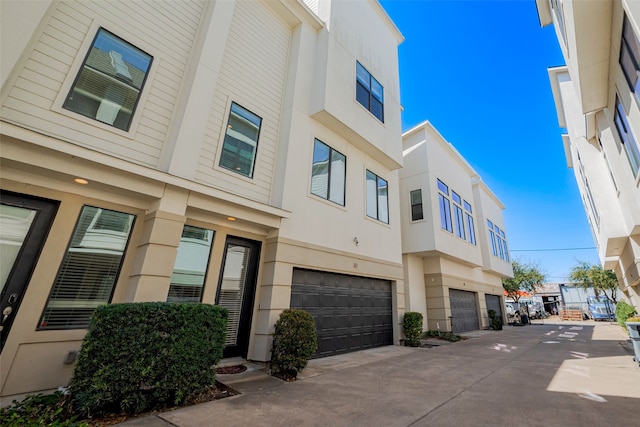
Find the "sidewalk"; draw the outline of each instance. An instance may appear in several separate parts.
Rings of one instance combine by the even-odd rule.
[[[412,425],[441,426],[492,425],[539,426],[544,419],[553,420],[552,425],[576,426],[591,425],[635,425],[640,395],[640,370],[634,362],[626,334],[618,325],[606,323],[594,324],[561,322],[519,327],[507,327],[502,331],[480,331],[470,334],[474,337],[456,343],[429,348],[413,348],[392,346],[310,361],[309,367],[302,372],[298,381],[286,383],[258,369],[250,370],[233,379],[218,378],[243,394],[236,396],[129,421],[122,424],[129,427],[204,426],[216,425],[235,426],[407,426]]]

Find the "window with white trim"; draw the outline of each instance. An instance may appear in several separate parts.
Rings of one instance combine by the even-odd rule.
[[[476,245],[475,228],[472,210],[472,206],[465,199],[464,204],[464,211],[465,221],[467,228],[467,239],[471,244]]]
[[[614,122],[620,141],[624,148],[634,177],[638,176],[638,173],[640,169],[640,150],[633,134],[629,126],[627,118],[627,114],[618,96],[616,94],[616,100],[614,116]]]
[[[366,215],[385,223],[389,223],[388,206],[388,182],[374,173],[366,169]]]
[[[314,145],[311,184],[311,193],[315,195],[343,206],[345,205],[346,165],[346,156],[315,138]]]
[[[184,225],[171,278],[167,301],[170,302],[200,302],[208,268],[210,255],[215,231],[199,227],[188,225]]]
[[[382,85],[358,62],[356,62],[356,100],[374,115],[379,120],[384,123],[384,90]]]
[[[487,219],[487,225],[488,229],[492,253],[495,256],[507,262],[510,262],[510,258],[508,250],[508,247],[504,230],[501,230],[498,225],[491,221],[492,220]]]
[[[441,181],[442,180],[437,179],[438,195],[440,216],[441,222],[441,228],[449,232],[453,233],[453,227],[451,217],[451,205],[449,197],[450,195],[449,191],[449,187]]]
[[[82,329],[88,327],[90,318],[96,307],[110,302],[118,278],[133,225],[135,216],[130,214],[91,206],[84,206],[82,210],[46,304],[38,329]]]
[[[70,91],[63,104],[63,108],[113,126],[124,131],[128,131],[153,59],[150,55],[104,29],[100,28],[97,33]]]
[[[462,200],[460,196],[456,192],[452,190],[453,212],[454,210],[455,232],[456,236],[466,240],[465,230],[464,225],[464,219],[462,207]]]
[[[230,109],[225,136],[223,143],[219,165],[224,168],[245,176],[251,178],[253,177],[258,142],[262,119],[258,116],[236,103],[232,103]]]

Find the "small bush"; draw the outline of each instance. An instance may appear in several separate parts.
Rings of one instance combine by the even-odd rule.
[[[405,312],[403,319],[403,330],[405,337],[405,345],[413,347],[419,347],[422,334],[423,317],[421,313],[417,312]]]
[[[488,309],[488,315],[490,319],[490,328],[497,331],[498,330],[502,330],[503,328],[502,319],[498,316],[496,311],[492,309]]]
[[[423,333],[423,338],[436,338],[447,341],[454,342],[461,341],[462,337],[451,332],[443,332],[436,330],[428,330]]]
[[[624,301],[619,301],[616,306],[616,318],[618,322],[621,327],[625,328],[625,323],[628,318],[637,313],[634,307]]]
[[[303,310],[297,309],[286,309],[281,314],[275,325],[275,332],[273,338],[271,365],[272,374],[287,379],[295,379],[298,373],[306,367],[310,358],[314,355],[317,350],[317,339],[315,322],[311,314]]]
[[[71,412],[67,397],[60,392],[47,395],[40,394],[27,396],[20,402],[14,400],[11,406],[0,409],[0,425],[7,427],[42,426],[75,427],[88,427],[89,423],[77,421]]]
[[[154,408],[180,404],[195,394],[215,385],[215,366],[221,358],[225,340],[227,311],[221,307],[204,304],[170,303],[127,303],[102,306],[95,311],[90,324],[88,333],[83,341],[77,365],[69,387],[74,410],[79,414],[87,416],[97,416],[107,413],[122,413],[135,414]]]

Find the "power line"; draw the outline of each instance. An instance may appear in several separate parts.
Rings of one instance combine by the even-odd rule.
[[[562,251],[587,250],[596,249],[596,247],[580,247],[576,248],[563,248],[541,249],[510,249],[510,252],[541,252]]]

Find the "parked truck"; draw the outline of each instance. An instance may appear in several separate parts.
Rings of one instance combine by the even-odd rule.
[[[588,296],[587,299],[587,306],[586,315],[591,319],[598,321],[615,321],[615,306],[608,298],[604,297]]]

